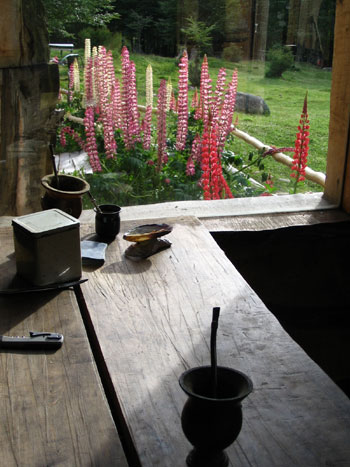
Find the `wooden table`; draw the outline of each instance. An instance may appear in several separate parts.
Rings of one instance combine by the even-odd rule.
[[[96,353],[111,387],[110,402],[119,413],[121,423],[129,434],[129,447],[126,451],[132,465],[174,467],[185,465],[185,458],[191,447],[183,435],[180,424],[180,415],[186,397],[178,385],[178,378],[185,369],[209,363],[209,339],[213,306],[221,306],[218,336],[218,364],[236,368],[250,376],[254,384],[254,391],[243,403],[244,424],[238,440],[227,450],[232,465],[265,467],[278,466],[350,466],[350,401],[344,394],[289,336],[229,261],[208,232],[196,218],[178,217],[166,220],[175,227],[167,237],[172,243],[172,247],[138,263],[126,259],[123,254],[129,243],[122,239],[122,233],[140,221],[123,223],[122,232],[108,248],[106,263],[101,267],[84,272],[89,281],[81,286],[86,305],[85,311],[90,321],[89,332],[97,344]],[[95,226],[82,225],[83,238],[90,238]]]
[[[218,364],[244,371],[254,382],[254,391],[243,403],[243,428],[236,442],[226,450],[232,466],[282,467],[291,466],[350,466],[350,401],[342,392],[288,335],[218,247],[206,228],[195,217],[178,217],[166,220],[175,228],[167,237],[173,246],[139,263],[126,259],[123,254],[129,243],[122,239],[122,233],[142,221],[122,222],[121,234],[108,246],[105,265],[83,270],[89,280],[73,291],[49,292],[24,296],[0,297],[0,334],[22,335],[31,330],[46,330],[64,333],[65,341],[61,349],[52,354],[0,351],[0,412],[2,419],[0,430],[1,465],[38,466],[54,465],[73,466],[97,465],[123,467],[127,465],[115,425],[119,430],[129,467],[184,467],[186,456],[191,447],[181,431],[180,416],[186,397],[179,386],[178,378],[185,369],[210,363],[209,344],[212,307],[221,306],[218,334]],[[11,228],[0,228],[0,279],[3,289],[15,272]],[[81,225],[82,238],[93,238],[94,225]]]
[[[29,335],[29,331],[48,331],[62,333],[64,337],[64,342],[61,348],[55,352],[35,351],[29,352],[0,349],[0,465],[6,467],[18,466],[22,467],[67,466],[114,466],[127,467],[127,462],[111,414],[94,361],[85,329],[73,290],[67,290],[59,292],[45,292],[6,296],[0,296],[0,335]],[[0,228],[0,289],[6,289],[15,276],[14,250],[12,236],[12,228],[4,228]]]

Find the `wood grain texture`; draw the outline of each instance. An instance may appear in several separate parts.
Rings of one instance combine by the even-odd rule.
[[[130,262],[122,255],[129,244],[122,239],[122,233],[143,222],[122,223],[122,232],[108,248],[106,262],[102,267],[86,273],[89,279],[82,288],[91,317],[126,423],[132,435],[142,466],[182,467],[190,447],[181,430],[180,415],[186,398],[178,384],[178,378],[185,369],[210,363],[209,346],[211,315],[213,306],[221,306],[221,312],[218,333],[218,364],[240,369],[253,379],[254,391],[243,403],[244,422],[240,437],[227,451],[234,467],[263,466],[348,466],[350,461],[350,402],[342,392],[288,335],[254,292],[239,274],[201,223],[196,218],[180,217],[166,220],[175,227],[168,237],[173,247],[139,263]],[[86,238],[93,233],[94,227],[88,224],[81,227]]]
[[[301,215],[306,212],[333,211],[338,207],[330,203],[324,198],[323,193],[313,193],[311,194],[303,194],[263,197],[239,198],[220,200],[175,201],[148,205],[139,205],[122,207],[121,218],[124,221],[130,221],[137,220],[140,222],[146,219],[156,219],[159,221],[168,217],[187,216],[195,216],[203,222],[207,219],[222,217],[223,218],[230,218],[240,216],[258,216],[267,214],[271,215],[278,214],[300,213]],[[79,219],[81,223],[94,223],[94,211],[92,210],[84,210]]]
[[[45,12],[40,2],[33,0],[1,0],[1,9],[0,24],[2,35],[0,59],[0,68],[24,66],[47,63],[49,59],[48,35],[46,23]]]
[[[8,467],[17,466],[26,467],[61,466],[127,466],[121,444],[107,404],[89,345],[84,327],[73,291],[67,290],[59,293],[49,292],[12,296],[0,296],[0,335],[28,335],[30,331],[50,331],[62,333],[65,339],[62,348],[54,352],[32,352],[0,350],[0,448],[1,456],[0,465]],[[15,269],[12,235],[12,228],[0,228],[0,288],[6,288],[13,280]]]

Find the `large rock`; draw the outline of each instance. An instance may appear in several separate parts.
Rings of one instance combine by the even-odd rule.
[[[238,92],[237,91],[235,107],[235,111],[240,112],[251,114],[266,115],[270,115],[270,110],[268,106],[262,97],[246,93]]]

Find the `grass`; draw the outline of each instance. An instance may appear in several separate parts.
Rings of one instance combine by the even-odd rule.
[[[294,69],[284,73],[282,78],[274,79],[264,77],[265,64],[261,62],[240,62],[235,64],[216,58],[208,58],[209,70],[214,88],[216,78],[221,67],[226,68],[229,79],[234,69],[238,68],[238,91],[254,94],[263,97],[270,109],[270,116],[253,115],[236,112],[235,117],[238,117],[238,128],[270,146],[284,147],[293,146],[306,92],[308,92],[308,110],[310,122],[310,144],[308,164],[314,171],[326,172],[331,81],[331,73],[310,65],[297,63]],[[145,104],[145,77],[148,64],[152,65],[155,103],[160,80],[171,78],[174,88],[177,89],[178,71],[176,59],[150,55],[134,54],[130,53],[130,58],[135,61],[139,104]],[[276,162],[271,158],[266,158],[265,171],[272,175],[277,191],[282,192],[289,192],[291,179],[289,168]],[[255,149],[236,137],[231,148],[235,153],[245,155]],[[314,183],[306,181],[299,191],[322,191],[322,187]],[[114,53],[117,77],[121,75],[121,66],[118,54]],[[62,73],[62,79],[66,81],[66,66]],[[78,51],[82,57],[84,51]]]

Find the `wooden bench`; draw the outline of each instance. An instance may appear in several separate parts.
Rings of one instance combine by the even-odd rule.
[[[64,342],[61,348],[55,352],[35,351],[16,351],[0,349],[0,439],[1,465],[8,467],[16,466],[39,467],[53,465],[68,466],[115,466],[126,467],[127,464],[118,434],[110,412],[89,344],[73,289],[59,292],[44,292],[19,295],[0,296],[0,335],[29,335],[29,331],[45,331],[58,332],[64,334]],[[15,275],[14,247],[12,237],[12,228],[2,227],[0,231],[0,289],[8,289]]]
[[[62,59],[63,51],[67,52],[68,51],[71,53],[73,53],[74,48],[74,44],[72,43],[49,43],[49,45],[50,49],[55,50],[59,50]]]

